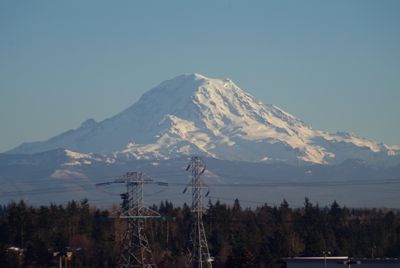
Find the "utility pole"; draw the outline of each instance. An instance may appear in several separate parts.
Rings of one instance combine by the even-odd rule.
[[[202,189],[208,188],[204,182],[202,181],[200,176],[203,174],[206,169],[206,167],[203,161],[200,157],[192,157],[190,162],[186,170],[191,172],[192,176],[191,182],[189,185],[192,189],[192,204],[191,208],[192,218],[192,223],[190,239],[191,246],[191,250],[190,263],[192,268],[212,268],[212,263],[213,259],[210,255],[207,242],[206,237],[205,231],[202,219],[205,210],[203,206],[202,193]],[[186,186],[184,193],[186,192],[187,188]],[[205,195],[207,196],[209,192]]]
[[[375,243],[373,243],[371,249],[371,259],[374,259],[374,253],[376,248],[377,248]]]
[[[59,258],[59,268],[62,268],[63,259],[64,261],[64,268],[67,268],[68,266],[68,262],[71,261],[73,253],[69,248],[65,248],[64,250],[58,251],[53,252],[53,256]]]
[[[161,182],[156,182],[142,173],[138,172],[128,172],[121,177],[111,182],[96,184],[99,186],[108,185],[114,183],[124,183],[126,186],[126,193],[121,194],[122,202],[121,206],[122,212],[119,218],[123,219],[127,221],[127,229],[123,237],[122,250],[118,267],[123,268],[151,268],[156,267],[148,240],[145,234],[145,220],[148,219],[161,217],[159,213],[145,207],[143,199],[143,188],[144,184],[156,184],[164,186],[168,184]]]
[[[324,268],[327,268],[327,263],[326,259],[327,255],[331,255],[331,252],[329,251],[325,251],[321,252],[324,254]]]

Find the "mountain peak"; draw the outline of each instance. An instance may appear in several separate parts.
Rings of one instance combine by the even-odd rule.
[[[192,82],[194,86],[195,85],[210,84],[214,83],[225,84],[234,84],[231,79],[227,78],[213,78],[197,73],[193,73],[189,74],[185,74],[179,75],[169,80],[164,81],[159,85],[168,84],[176,84],[174,85],[180,84],[185,82],[188,83]]]
[[[207,80],[211,79],[201,74],[197,73],[193,73],[188,75],[190,76],[197,80],[202,80],[200,79]]]
[[[184,74],[165,81],[143,94],[139,101],[129,109],[139,106],[149,108],[153,111],[147,111],[155,114],[165,112],[168,110],[170,112],[179,110],[183,112],[185,110],[193,112],[200,106],[204,106],[209,101],[216,103],[215,97],[223,95],[224,100],[232,99],[226,95],[232,94],[232,91],[238,92],[242,92],[241,94],[235,94],[239,97],[244,94],[232,81],[227,79],[210,78],[197,73],[191,74]],[[197,108],[193,107],[194,104]]]
[[[187,83],[191,82],[195,83],[198,81],[210,81],[212,78],[207,77],[198,73],[190,73],[188,74],[182,74],[175,77],[171,79],[165,81],[160,84],[160,85],[167,84],[175,83],[178,84],[186,82]]]
[[[212,78],[206,76],[199,73],[189,73],[187,74],[183,74],[179,75],[172,79],[170,80],[173,80],[177,78],[183,78],[197,80],[211,80]]]

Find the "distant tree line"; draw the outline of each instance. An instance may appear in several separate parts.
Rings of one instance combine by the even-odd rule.
[[[396,210],[374,209],[351,209],[341,206],[335,202],[329,207],[320,207],[305,199],[304,207],[292,209],[285,200],[280,206],[263,205],[256,208],[242,208],[238,200],[231,205],[209,202],[208,211],[204,219],[211,255],[215,257],[214,267],[227,267],[231,268],[248,267],[285,267],[281,258],[293,256],[321,256],[323,251],[331,251],[332,255],[343,255],[355,257],[400,257],[400,213]],[[116,214],[118,209],[101,210],[89,205],[86,199],[80,202],[72,201],[65,205],[54,205],[34,207],[22,201],[0,206],[0,267],[58,267],[59,255],[66,251],[72,252],[72,256],[66,260],[62,257],[62,262],[67,261],[69,267],[117,267],[122,236],[126,226],[124,222],[109,216]],[[150,207],[164,216],[160,219],[148,221],[146,233],[151,245],[155,261],[159,267],[184,267],[188,256],[188,240],[191,216],[189,206],[176,207],[170,202],[166,201]]]

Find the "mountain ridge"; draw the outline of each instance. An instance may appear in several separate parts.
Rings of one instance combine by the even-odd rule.
[[[295,205],[302,205],[305,197],[315,200],[320,204],[329,204],[334,200],[339,200],[348,207],[399,207],[399,180],[400,164],[392,167],[382,167],[369,165],[359,160],[349,160],[337,165],[312,164],[307,166],[297,166],[282,162],[277,163],[247,162],[225,160],[203,157],[208,169],[202,177],[211,188],[213,198],[232,201],[237,198],[241,201],[251,200],[249,205],[263,204],[267,202],[278,203],[284,199]],[[0,154],[0,180],[2,184],[2,192],[0,202],[4,204],[18,198],[34,204],[66,203],[73,199],[78,200],[86,198],[97,204],[101,205],[119,202],[119,192],[125,189],[114,189],[110,192],[97,188],[95,184],[112,180],[129,171],[140,171],[156,180],[167,182],[170,186],[162,190],[161,198],[165,198],[177,203],[190,202],[190,195],[180,194],[184,187],[190,179],[190,172],[185,171],[190,157],[186,156],[167,160],[138,160],[105,158],[104,156],[95,154],[81,154],[65,149],[57,149],[35,154]],[[147,188],[149,195],[145,197],[148,204],[160,202],[160,196],[156,194],[160,188]]]

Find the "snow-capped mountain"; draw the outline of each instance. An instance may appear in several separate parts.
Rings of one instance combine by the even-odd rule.
[[[197,154],[219,159],[258,162],[272,162],[333,164],[337,164],[349,159],[359,159],[372,164],[391,165],[400,163],[400,147],[381,144],[346,133],[332,134],[314,129],[292,115],[273,105],[261,103],[252,96],[241,89],[229,79],[213,79],[197,74],[179,76],[163,82],[143,95],[138,102],[115,116],[100,122],[90,119],[84,122],[79,128],[65,132],[46,141],[23,144],[7,153],[31,154],[61,148],[81,153],[71,158],[80,160],[69,164],[79,163],[85,164],[84,160],[94,156],[90,153],[108,155],[107,161],[118,159],[169,159],[187,155]]]

